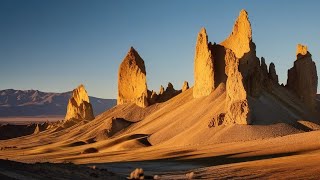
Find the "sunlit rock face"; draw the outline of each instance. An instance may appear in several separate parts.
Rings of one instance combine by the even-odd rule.
[[[241,10],[239,16],[234,25],[232,32],[226,40],[220,44],[232,50],[237,58],[241,59],[244,55],[252,50],[251,44],[252,42],[252,34],[251,25],[248,17],[248,13],[244,10]]]
[[[209,95],[214,89],[214,75],[213,58],[210,49],[209,49],[207,33],[205,28],[202,28],[199,33],[197,39],[196,47],[195,49],[194,70],[194,80],[193,97],[197,98]]]
[[[244,81],[244,85],[246,90],[249,95],[254,96],[259,96],[261,89],[263,77],[260,66],[260,62],[256,55],[256,47],[252,40],[252,32],[251,25],[249,19],[248,14],[245,10],[241,10],[237,19],[235,22],[232,32],[226,40],[221,43],[224,47],[232,50],[237,58],[239,59],[239,69],[243,77]]]
[[[228,77],[227,79],[226,86],[226,113],[225,122],[229,124],[249,124],[251,123],[250,112],[249,106],[247,98],[247,93],[244,86],[243,82],[243,78],[241,73],[239,70],[239,60],[235,55],[230,49],[226,49],[225,51],[226,73]]]
[[[146,72],[145,65],[143,60],[135,49],[132,46],[120,66],[118,76],[118,93],[117,104],[134,103],[141,107],[148,107],[148,98],[147,100],[148,92],[146,78]]]
[[[294,66],[290,69],[288,70],[288,74],[287,87],[297,95],[305,104],[311,111],[315,111],[316,109],[316,97],[318,82],[318,78],[317,74],[316,65],[314,61],[313,62],[312,57],[308,50],[306,46],[299,44],[298,45],[296,54],[297,58],[294,62]]]
[[[182,89],[182,93],[183,92],[189,89],[189,85],[187,81],[184,81],[183,85],[181,91]]]
[[[84,86],[82,85],[81,85],[74,89],[72,93],[72,97],[69,100],[67,107],[67,112],[65,118],[66,121],[73,119],[80,120],[90,120],[94,119],[93,111],[92,106],[89,101],[89,98]]]

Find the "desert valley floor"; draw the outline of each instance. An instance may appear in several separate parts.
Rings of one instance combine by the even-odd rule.
[[[192,99],[192,88],[166,102],[153,105],[143,109],[133,104],[119,105],[98,116],[93,120],[87,123],[79,123],[69,128],[61,129],[55,128],[32,135],[1,141],[0,158],[29,163],[42,162],[63,163],[70,162],[105,169],[116,174],[116,178],[125,178],[136,168],[144,168],[145,175],[154,176],[164,179],[184,179],[190,176],[197,179],[210,179],[239,178],[243,179],[256,178],[281,178],[284,174],[287,179],[291,177],[304,179],[311,178],[319,178],[320,148],[320,131],[317,131],[320,126],[314,123],[302,121],[295,123],[279,123],[271,120],[267,125],[231,125],[208,128],[208,118],[201,115],[209,109],[214,113],[220,108],[214,104],[219,104],[223,107],[225,92],[218,89],[208,97]],[[36,173],[30,176],[31,172],[17,171],[2,163],[0,166],[1,174],[11,177],[20,176],[39,178]],[[198,108],[193,104],[197,104],[201,102],[202,106]],[[74,168],[70,167],[70,171],[76,171]],[[139,119],[144,119],[143,121],[135,122]],[[195,123],[193,119],[199,119]]]

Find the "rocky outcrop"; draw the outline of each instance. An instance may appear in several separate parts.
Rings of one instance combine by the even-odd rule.
[[[164,91],[165,91],[163,86],[162,85],[160,86],[159,95],[160,95],[164,93]]]
[[[274,63],[270,63],[269,68],[268,76],[271,81],[272,83],[273,81],[273,83],[278,85],[279,84],[278,75],[277,75]]]
[[[209,95],[214,89],[214,75],[213,58],[210,50],[208,44],[208,39],[207,34],[205,28],[202,28],[199,33],[197,39],[196,47],[195,49],[194,70],[194,78],[193,97],[197,98]]]
[[[161,92],[157,96],[156,102],[159,103],[164,102],[172,98],[182,92],[180,91],[182,90],[175,90],[172,84],[172,83],[169,82],[167,87],[165,91],[162,85],[160,91]]]
[[[235,54],[237,58],[241,59],[244,55],[252,50],[252,34],[251,25],[248,17],[248,13],[244,10],[241,10],[239,16],[234,25],[232,32],[228,38],[220,44],[232,50]]]
[[[227,49],[226,50],[225,58],[226,64],[226,73],[228,77],[227,79],[226,86],[226,112],[225,123],[230,124],[250,124],[251,122],[250,114],[250,110],[247,98],[247,93],[244,86],[243,81],[243,77],[240,71],[239,70],[239,60],[231,50]]]
[[[94,119],[93,111],[92,106],[89,101],[89,98],[84,86],[82,85],[81,85],[74,89],[72,93],[72,97],[69,100],[67,107],[67,112],[65,117],[65,121],[72,120],[90,120]]]
[[[244,86],[248,94],[252,96],[259,96],[260,92],[262,88],[262,84],[261,81],[263,80],[262,73],[260,67],[260,62],[256,55],[256,47],[252,40],[252,33],[250,21],[249,22],[248,14],[245,10],[241,10],[241,11],[234,25],[232,32],[228,38],[220,44],[225,47],[232,50],[232,51],[239,60],[239,69],[243,77],[244,81]]]
[[[312,60],[311,54],[308,52],[307,47],[300,44],[298,44],[297,49],[297,60],[295,60],[294,65],[292,68],[288,70],[288,77],[287,84],[286,86],[298,96],[312,112],[316,110],[316,96],[318,83],[318,79],[315,62],[313,61]]]
[[[141,107],[148,107],[148,98],[147,100],[148,92],[146,78],[146,72],[145,65],[143,60],[135,49],[132,46],[124,59],[121,64],[119,69],[118,80],[118,93],[117,104],[134,103]]]
[[[183,92],[189,89],[189,85],[187,81],[184,81],[182,88],[182,92]]]

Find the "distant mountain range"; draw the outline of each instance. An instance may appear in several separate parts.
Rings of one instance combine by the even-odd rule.
[[[66,112],[67,104],[72,92],[58,93],[51,93],[43,92],[36,90],[21,90],[7,89],[0,91],[0,117],[8,117],[31,116],[64,116]],[[90,102],[93,106],[94,114],[97,115],[112,107],[117,104],[115,99],[103,99],[94,97],[90,97]]]

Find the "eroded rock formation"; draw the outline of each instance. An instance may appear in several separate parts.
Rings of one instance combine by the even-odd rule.
[[[300,44],[298,44],[297,49],[297,55],[296,53],[297,58],[294,63],[294,66],[290,69],[288,71],[288,77],[287,84],[286,86],[298,96],[306,105],[311,111],[315,111],[316,109],[316,95],[317,91],[318,79],[315,62],[312,59],[311,55],[308,50],[307,47]]]
[[[248,102],[247,97],[247,93],[244,86],[243,82],[243,78],[241,73],[239,70],[239,60],[235,55],[230,49],[226,49],[226,53],[225,57],[226,63],[226,73],[228,77],[227,79],[226,86],[226,94],[227,92],[226,101],[226,113],[225,122],[227,123],[246,124],[250,124],[251,121],[250,116],[250,111]]]
[[[148,92],[146,78],[146,72],[145,65],[143,60],[135,49],[132,46],[124,59],[121,64],[119,69],[118,80],[118,93],[117,104],[131,103],[131,102],[141,107],[148,107],[148,98],[147,100]]]
[[[268,76],[272,82],[278,85],[279,83],[278,76],[276,72],[274,63],[270,63],[269,68]]]
[[[237,19],[234,25],[232,32],[228,38],[220,44],[225,47],[232,50],[237,58],[239,59],[239,69],[243,77],[244,81],[244,86],[248,94],[254,96],[259,96],[262,86],[261,88],[262,83],[261,82],[263,79],[261,69],[260,67],[259,69],[260,63],[259,59],[256,56],[256,47],[252,40],[252,33],[251,24],[248,17],[248,13],[245,10],[241,10]]]
[[[213,92],[214,88],[214,75],[213,58],[210,50],[208,44],[208,39],[207,34],[205,28],[202,28],[199,33],[197,39],[196,47],[195,51],[194,70],[194,79],[193,96],[196,98],[206,96]]]
[[[182,92],[183,92],[189,89],[189,85],[187,81],[184,81],[182,88]]]
[[[74,119],[77,120],[90,120],[94,119],[93,111],[92,106],[89,101],[89,98],[84,86],[82,85],[81,85],[74,89],[72,93],[72,97],[69,100],[67,107],[67,112],[65,118],[66,121]]]

